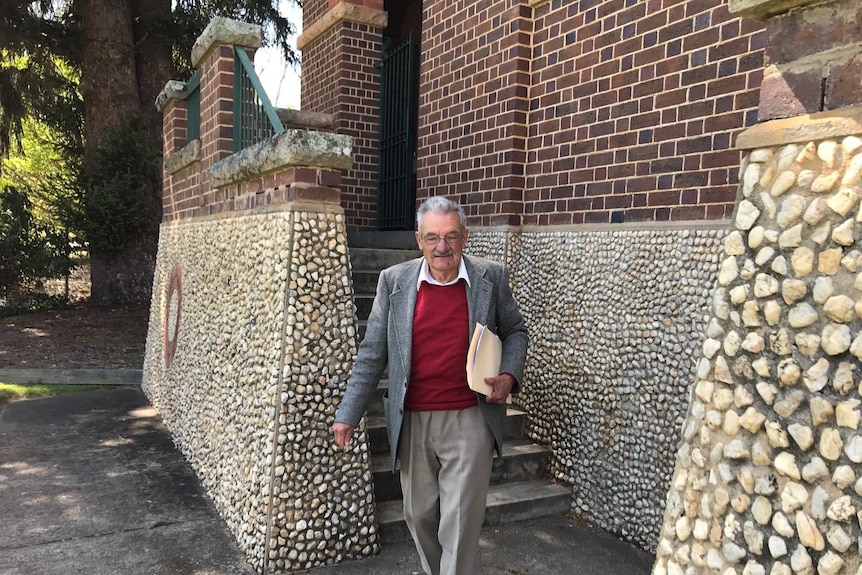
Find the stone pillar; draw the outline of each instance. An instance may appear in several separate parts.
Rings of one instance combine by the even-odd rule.
[[[346,225],[339,192],[342,172],[351,169],[352,139],[347,135],[291,129],[232,154],[233,45],[254,48],[260,36],[259,27],[217,18],[195,44],[193,59],[201,68],[201,138],[187,143],[185,84],[172,81],[157,101],[165,116],[165,219],[161,225],[142,386],[251,564],[260,573],[291,572],[370,555],[378,551],[370,459],[363,425],[351,450],[341,451],[334,445],[330,429],[356,350],[356,320],[346,241]]]
[[[760,99],[761,118],[777,118],[740,133],[736,146],[744,151],[734,226],[725,243],[711,319],[708,323],[660,533],[654,575],[701,573],[728,575],[800,575],[857,574],[861,572],[862,450],[860,364],[862,357],[862,214],[862,95],[855,69],[862,53],[862,28],[857,24],[862,8],[856,0],[817,4],[801,0],[730,0],[731,10],[767,21],[767,68]]]
[[[304,5],[304,31],[297,41],[297,48],[302,51],[302,109],[332,114],[334,118],[334,128],[337,133],[352,136],[354,143],[354,164],[352,169],[344,173],[341,189],[342,204],[350,229],[376,229],[376,209],[380,91],[378,66],[380,59],[382,34],[387,22],[387,14],[382,9],[382,0],[356,0],[351,2],[330,0],[308,0]]]

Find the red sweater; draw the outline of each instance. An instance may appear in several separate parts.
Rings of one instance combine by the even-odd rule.
[[[468,312],[465,284],[463,280],[449,286],[436,286],[423,281],[419,289],[414,313],[411,375],[405,399],[405,410],[413,411],[457,410],[475,406],[478,401],[475,393],[469,389],[466,379],[466,358],[469,345]]]

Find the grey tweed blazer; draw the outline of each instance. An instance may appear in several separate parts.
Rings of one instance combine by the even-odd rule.
[[[381,273],[365,335],[360,345],[346,390],[336,414],[336,421],[357,427],[387,366],[389,370],[389,385],[384,400],[387,428],[391,449],[391,465],[395,468],[407,386],[410,379],[414,307],[417,299],[417,283],[421,267],[422,257],[387,268]],[[469,338],[477,322],[486,325],[499,336],[503,343],[501,373],[509,373],[516,378],[515,393],[523,377],[528,338],[524,320],[510,289],[508,274],[504,266],[491,260],[463,255],[470,282],[467,291],[469,318]],[[484,396],[477,394],[482,413],[493,434],[498,455],[502,446],[506,406],[486,403]]]

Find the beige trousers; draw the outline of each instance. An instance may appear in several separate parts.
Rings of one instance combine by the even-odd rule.
[[[415,412],[405,412],[399,448],[405,519],[421,559],[423,569],[427,575],[471,575],[475,573],[478,558],[480,533],[483,522],[493,459],[494,439],[477,406],[462,410]]]

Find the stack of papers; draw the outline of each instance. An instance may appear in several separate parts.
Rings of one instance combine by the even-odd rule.
[[[499,375],[502,353],[502,343],[498,336],[484,325],[477,323],[473,333],[468,352],[466,365],[467,379],[470,389],[487,396],[493,392],[492,388],[483,381],[487,377],[495,377]]]

